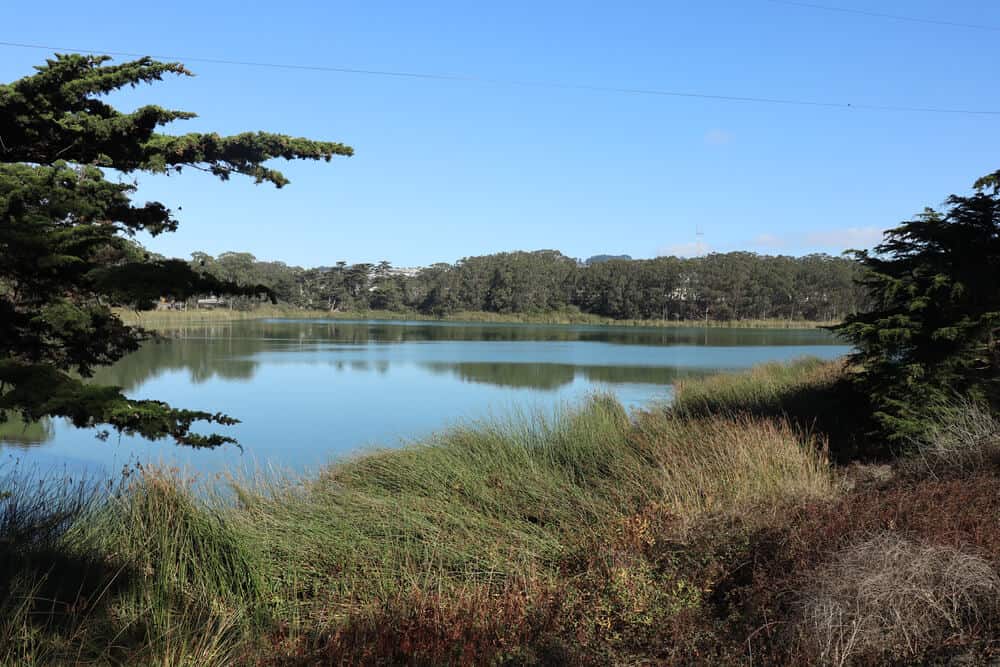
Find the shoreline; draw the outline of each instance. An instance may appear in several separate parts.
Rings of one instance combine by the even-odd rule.
[[[330,320],[433,322],[480,324],[514,324],[564,326],[582,325],[589,326],[639,328],[719,328],[742,329],[816,329],[837,324],[837,321],[827,321],[754,319],[736,320],[618,320],[584,313],[504,314],[479,311],[463,311],[440,317],[413,312],[381,311],[376,310],[337,312],[288,308],[265,307],[249,311],[217,310],[157,311],[135,311],[116,309],[116,313],[126,324],[143,326],[153,329],[168,329],[176,326],[203,323],[219,323],[272,318]]]
[[[874,632],[850,649],[857,663],[923,664],[954,655],[979,665],[991,646],[979,638],[999,628],[996,515],[1000,484],[989,439],[955,449],[946,441],[898,456],[871,458],[863,397],[852,392],[844,362],[804,359],[681,382],[672,405],[629,413],[611,396],[595,396],[555,413],[460,424],[398,449],[373,451],[329,464],[307,475],[187,477],[179,470],[150,467],[127,471],[100,495],[80,480],[45,485],[0,474],[0,506],[13,510],[0,530],[0,556],[17,587],[0,596],[0,663],[36,665],[119,662],[204,665],[421,664],[689,664],[692,654],[722,665],[744,665],[749,650],[765,664],[819,664],[841,633],[877,613],[895,619],[890,639],[919,626],[921,641],[903,645]],[[910,614],[911,600],[955,605],[962,642],[952,646],[955,628],[949,619]],[[992,436],[1000,431],[1000,422],[958,403],[946,423],[979,424]],[[843,601],[843,615],[826,625],[828,605],[789,604],[789,600]],[[872,577],[907,596],[870,599]],[[766,624],[781,624],[781,633],[761,633]],[[955,599],[954,586],[970,595]]]

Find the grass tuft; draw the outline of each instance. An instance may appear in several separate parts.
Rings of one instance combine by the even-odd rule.
[[[980,402],[970,399],[960,399],[935,411],[937,418],[926,424],[922,436],[900,460],[897,465],[905,475],[912,477],[938,477],[951,478],[967,476],[1000,469],[1000,419],[994,411]]]
[[[820,663],[838,665],[853,663],[862,657],[871,660],[911,660],[923,656],[928,650],[943,646],[946,640],[959,641],[981,632],[997,618],[1000,578],[988,562],[952,548],[923,545],[887,532],[845,549],[830,562],[815,573],[813,586],[803,593],[801,629],[814,645]]]
[[[871,441],[867,436],[872,427],[867,399],[859,393],[851,383],[852,371],[843,361],[824,361],[814,358],[804,358],[793,362],[762,364],[742,373],[714,375],[702,378],[684,379],[676,385],[672,408],[675,413],[690,417],[750,415],[757,418],[786,420],[795,428],[806,434],[818,434],[824,437],[829,446],[829,456],[834,462],[845,463],[856,460],[887,460],[894,452],[883,443]]]

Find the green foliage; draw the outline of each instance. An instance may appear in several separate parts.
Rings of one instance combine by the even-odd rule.
[[[971,196],[949,196],[943,213],[931,209],[887,232],[883,243],[870,252],[860,251],[854,254],[868,271],[861,283],[868,289],[873,309],[853,315],[835,329],[858,348],[853,358],[863,369],[856,377],[860,389],[871,397],[882,433],[896,442],[919,436],[937,407],[947,405],[957,395],[968,395],[995,403],[1000,399],[1000,244],[1000,194],[995,186],[992,193],[982,189]],[[979,184],[985,188],[992,182],[984,178]]]
[[[106,56],[56,55],[32,75],[0,87],[0,423],[16,412],[26,419],[63,415],[79,426],[107,424],[118,430],[153,438],[168,436],[185,445],[212,446],[231,441],[230,437],[193,435],[189,429],[196,420],[231,425],[232,418],[200,411],[176,410],[159,401],[129,401],[115,388],[90,385],[85,381],[97,367],[108,365],[137,348],[148,335],[140,328],[125,325],[110,308],[115,305],[145,310],[164,295],[180,300],[208,292],[274,296],[271,289],[232,277],[220,279],[208,273],[193,271],[185,262],[151,257],[129,238],[141,230],[154,235],[176,230],[178,222],[160,202],[132,203],[136,184],[119,176],[134,172],[175,173],[189,167],[209,172],[224,180],[237,173],[282,187],[288,179],[264,164],[272,158],[329,160],[335,155],[351,155],[351,149],[341,144],[263,133],[247,133],[229,137],[198,133],[175,136],[157,132],[161,125],[194,117],[191,113],[147,105],[125,114],[106,103],[102,96],[124,87],[159,81],[167,74],[190,75],[180,64],[143,59],[111,66]]]
[[[583,315],[614,320],[652,320],[681,322],[812,321],[836,321],[863,306],[863,292],[854,282],[861,270],[857,262],[817,254],[798,258],[738,252],[686,259],[667,256],[651,260],[610,259],[584,265],[554,250],[514,252],[464,258],[453,264],[436,264],[413,274],[395,271],[387,261],[378,265],[338,263],[335,267],[304,268],[259,260],[248,253],[227,252],[215,257],[199,251],[193,254],[190,263],[194,269],[243,284],[259,283],[270,288],[278,299],[296,307],[348,312],[371,309],[443,317],[464,313],[492,313],[503,316]]]

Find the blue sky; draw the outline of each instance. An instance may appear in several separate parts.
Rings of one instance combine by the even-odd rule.
[[[141,176],[140,195],[179,208],[180,231],[151,240],[147,245],[172,257],[237,249],[303,266],[388,259],[398,265],[421,265],[503,250],[556,248],[575,258],[610,252],[642,257],[739,249],[792,254],[870,246],[883,230],[969,186],[977,177],[1000,168],[999,116],[851,110],[597,92],[565,89],[242,67],[190,62],[197,78],[174,80],[114,97],[123,108],[151,102],[199,113],[175,131],[267,130],[346,142],[357,150],[353,158],[282,166],[293,184],[281,190],[240,180],[222,183],[195,171],[172,177]],[[995,64],[1000,53],[1000,30],[977,30],[832,12],[764,0],[704,0],[700,2],[300,2],[262,3],[177,0],[171,3],[13,3],[0,26],[0,41],[178,56],[468,75],[482,79],[527,80],[860,104],[1000,110]],[[832,6],[1000,27],[1000,3],[983,1],[825,0]],[[0,80],[18,79],[46,56],[46,51],[0,47]]]

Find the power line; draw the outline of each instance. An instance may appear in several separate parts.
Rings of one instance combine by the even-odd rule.
[[[166,60],[249,67],[376,76],[524,87],[587,91],[604,93],[683,98],[752,103],[818,107],[850,110],[1000,116],[1000,110],[963,109],[955,108],[862,104],[795,99],[729,95],[670,90],[569,83],[555,81],[507,79],[453,74],[353,68],[336,66],[249,61],[196,57],[155,55],[132,52],[98,49],[83,49],[1,41],[0,46],[15,48],[36,49],[65,53],[83,53],[130,57],[151,57],[162,60]]]
[[[794,0],[766,0],[772,3],[831,12],[845,13],[909,22],[969,29],[996,32],[1000,32],[1000,27],[925,18],[877,12],[866,10],[832,6]]]

